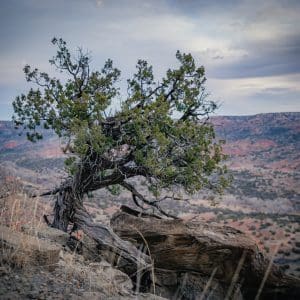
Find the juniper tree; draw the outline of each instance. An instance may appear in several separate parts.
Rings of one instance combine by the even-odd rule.
[[[160,200],[172,197],[171,191],[178,187],[190,193],[206,188],[220,190],[226,185],[226,168],[221,163],[223,157],[221,143],[216,141],[213,126],[208,122],[209,115],[217,109],[216,103],[210,100],[205,88],[205,70],[203,66],[197,66],[191,54],[185,54],[178,51],[176,55],[179,64],[177,68],[168,70],[165,75],[159,82],[155,81],[152,68],[145,60],[138,60],[135,74],[128,81],[128,95],[122,101],[119,107],[108,113],[115,100],[122,96],[117,86],[120,76],[120,71],[114,67],[112,60],[107,60],[100,71],[93,71],[90,65],[91,57],[80,48],[74,57],[62,39],[53,38],[52,42],[57,48],[57,54],[49,61],[59,72],[64,73],[63,79],[54,78],[27,65],[23,68],[28,82],[35,84],[37,88],[31,88],[28,93],[18,96],[13,103],[15,114],[13,118],[17,127],[22,127],[27,133],[28,139],[35,142],[42,138],[42,128],[51,129],[64,141],[64,152],[69,155],[65,162],[70,176],[61,183],[60,187],[46,194],[57,195],[52,226],[66,231],[70,222],[82,227],[88,216],[83,206],[84,194],[107,187],[111,192],[124,189],[131,192],[134,203],[140,207],[152,207],[162,214],[171,216],[159,206]],[[139,176],[150,192],[146,195],[141,193],[138,186],[130,179]]]

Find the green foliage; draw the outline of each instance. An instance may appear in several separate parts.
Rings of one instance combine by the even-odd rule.
[[[13,104],[15,113],[14,120],[15,124],[27,130],[28,137],[32,142],[42,138],[40,128],[52,129],[66,141],[65,152],[73,155],[65,162],[70,173],[75,176],[79,171],[83,174],[92,174],[86,190],[92,190],[99,186],[95,182],[105,182],[115,174],[119,176],[108,182],[109,190],[115,194],[119,192],[118,184],[135,175],[145,177],[149,190],[157,197],[162,189],[180,186],[191,193],[204,188],[212,188],[220,191],[228,184],[226,167],[221,163],[225,156],[222,152],[222,142],[216,141],[213,127],[208,121],[208,116],[217,109],[216,103],[209,100],[205,88],[205,70],[203,66],[197,67],[192,55],[179,52],[175,53],[180,66],[175,69],[169,69],[158,84],[154,79],[152,67],[144,60],[138,60],[136,73],[128,82],[128,97],[122,101],[120,109],[107,117],[107,112],[115,98],[120,95],[116,84],[120,77],[120,71],[113,66],[112,60],[107,60],[101,71],[90,71],[90,57],[79,49],[76,58],[72,56],[63,40],[54,38],[52,42],[58,49],[57,54],[49,62],[60,71],[69,75],[69,79],[63,82],[27,65],[24,70],[27,81],[37,84],[38,89],[30,89],[27,95],[22,94],[16,98]]]
[[[16,114],[14,120],[17,126],[24,126],[28,131],[28,137],[32,142],[42,138],[42,134],[36,131],[37,127],[42,125],[46,129],[50,128],[54,130],[59,137],[72,137],[76,135],[76,128],[83,126],[88,127],[105,118],[104,113],[105,109],[111,104],[111,100],[117,95],[118,91],[114,86],[120,75],[120,71],[113,67],[111,59],[107,61],[101,71],[90,72],[90,58],[87,54],[83,54],[81,49],[78,50],[78,57],[73,60],[64,40],[53,38],[52,43],[58,47],[57,55],[48,62],[56,67],[59,71],[68,73],[70,77],[64,85],[58,78],[50,78],[48,74],[38,71],[38,69],[33,69],[28,65],[24,66],[24,71],[27,81],[37,84],[39,88],[35,90],[31,88],[27,95],[18,96],[13,103],[13,107]]]
[[[116,196],[120,194],[121,193],[121,189],[120,185],[110,185],[112,186],[108,186],[107,189],[112,195],[116,195]]]

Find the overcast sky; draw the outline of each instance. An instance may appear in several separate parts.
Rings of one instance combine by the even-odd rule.
[[[11,104],[16,95],[26,91],[29,87],[25,81],[22,69],[25,64],[29,64],[47,72],[53,72],[47,61],[55,54],[55,49],[50,42],[54,36],[64,38],[72,49],[80,46],[91,51],[93,68],[100,69],[107,58],[112,58],[115,64],[122,72],[122,77],[124,81],[132,74],[138,58],[146,59],[152,64],[158,80],[168,68],[176,66],[175,54],[177,49],[186,52],[192,53],[198,63],[205,66],[208,80],[207,89],[211,94],[211,99],[219,101],[222,105],[217,114],[233,115],[252,114],[265,112],[300,111],[300,0],[276,0],[222,1],[170,0],[0,0],[0,119],[10,119],[12,112]]]

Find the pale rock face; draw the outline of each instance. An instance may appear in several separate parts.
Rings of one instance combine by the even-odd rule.
[[[4,226],[0,226],[0,243],[1,253],[6,253],[5,257],[1,255],[1,261],[0,276],[3,277],[0,282],[0,299],[21,299],[34,298],[51,300],[58,299],[116,299],[126,299],[130,300],[143,299],[163,300],[164,298],[147,293],[135,293],[133,283],[129,276],[117,269],[118,265],[113,266],[102,258],[100,251],[89,256],[78,254],[76,250],[72,250],[68,247],[70,234],[45,226],[38,227],[22,226],[23,233],[16,231]],[[89,243],[85,243],[85,247],[91,247],[85,252],[95,250],[94,246]],[[88,242],[88,236],[82,236],[78,242]],[[17,258],[23,264],[16,268],[15,263]],[[92,260],[97,257],[97,262]]]
[[[210,299],[224,299],[235,295],[236,299],[250,298],[255,296],[268,271],[263,291],[266,296],[278,296],[278,299],[292,299],[299,292],[300,280],[294,277],[285,275],[281,269],[273,264],[264,253],[260,252],[254,240],[237,229],[225,226],[219,226],[198,222],[187,222],[180,220],[155,219],[151,217],[137,217],[124,212],[120,212],[115,214],[111,220],[111,225],[116,233],[123,239],[131,241],[140,246],[146,240],[152,262],[153,262],[158,294],[170,299],[179,295],[185,299],[200,299],[209,295]]]

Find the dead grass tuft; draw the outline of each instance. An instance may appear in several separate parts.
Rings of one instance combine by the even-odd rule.
[[[31,232],[34,235],[38,228],[45,226],[42,216],[46,213],[47,207],[43,204],[41,202],[39,197],[31,198],[25,193],[19,181],[14,176],[6,176],[1,180],[5,180],[2,184],[0,196],[0,226],[4,226],[1,228],[9,228],[12,234],[20,232],[26,227],[27,232]],[[35,254],[30,252],[32,240],[32,236],[26,234],[18,235],[18,238],[13,239],[13,246],[4,241],[4,232],[0,232],[0,250],[1,252],[0,265],[7,265],[14,267],[23,268],[27,266],[31,259]],[[37,236],[35,241],[39,243]]]

